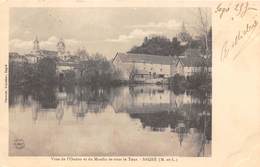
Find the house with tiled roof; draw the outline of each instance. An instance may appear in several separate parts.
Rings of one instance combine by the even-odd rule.
[[[211,73],[211,61],[208,59],[201,56],[196,56],[197,55],[193,56],[189,56],[179,57],[179,58],[176,65],[176,74],[178,74],[186,77],[189,76],[196,74],[194,73],[204,72],[202,71]]]
[[[121,76],[123,80],[131,80],[138,81],[146,83],[159,82],[172,76],[174,72],[175,68],[176,67],[174,67],[177,62],[177,58],[175,58],[171,56],[166,56],[152,55],[144,54],[122,53],[117,53],[115,57],[113,58],[112,62],[121,72]]]

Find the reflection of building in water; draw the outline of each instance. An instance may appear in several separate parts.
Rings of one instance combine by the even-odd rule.
[[[76,106],[74,106],[72,111],[74,116],[76,117],[76,120],[83,120],[87,111],[87,104],[84,102],[78,101]]]
[[[120,96],[119,94],[113,101],[113,106],[116,112],[138,112],[155,112],[159,109],[164,109],[162,110],[168,111],[172,109],[170,96],[171,92],[165,88],[160,86],[155,85],[151,86],[152,85],[148,86],[137,86],[126,88],[122,88],[119,92]],[[122,100],[122,96],[123,98],[128,100]],[[117,97],[121,97],[119,98],[117,100]]]
[[[40,108],[40,105],[34,105],[36,106],[32,108],[32,118],[34,123],[35,123],[41,120],[57,120],[58,124],[60,124],[63,118],[64,114],[64,107],[61,101],[56,109],[46,109]]]
[[[211,112],[210,112],[207,110],[203,110],[199,115],[199,126],[201,130],[201,143],[199,151],[197,155],[198,156],[205,156],[205,152],[206,146],[207,145],[210,143],[212,135],[212,128],[211,130],[212,125],[212,121]]]
[[[130,87],[130,94],[134,96],[134,98],[132,98],[132,104],[138,104],[142,105],[154,103],[152,104],[169,104],[170,102],[170,91],[164,88],[165,87],[155,86],[150,86],[146,88],[146,87],[141,86],[138,86],[134,87]]]
[[[182,116],[174,112],[171,112],[160,110],[156,112],[146,113],[130,113],[130,117],[133,118],[139,119],[141,122],[143,126],[143,128],[149,127],[153,129],[151,130],[158,131],[169,127],[172,129],[174,129],[175,128],[177,124],[177,120],[182,118]]]
[[[93,89],[86,87],[82,88],[78,88],[75,91],[75,95],[76,99],[74,103],[73,109],[73,113],[76,118],[79,119],[83,119],[85,116],[87,112],[99,112],[106,106],[108,102],[107,96],[107,91],[103,89]]]
[[[176,127],[175,126],[175,131],[178,135],[180,146],[182,146],[182,144],[184,137],[187,132],[186,125],[184,121],[179,121]]]
[[[201,134],[204,128],[208,129],[211,128],[210,122],[208,122],[206,126],[202,126],[200,116],[203,111],[211,112],[211,103],[203,103],[204,99],[197,98],[193,97],[190,93],[186,92],[180,95],[175,95],[173,91],[171,91],[166,88],[159,86],[149,86],[141,86],[131,87],[128,89],[124,88],[123,87],[118,96],[119,98],[115,98],[113,102],[113,106],[116,112],[128,112],[131,118],[139,119],[142,124],[143,128],[149,128],[154,131],[162,131],[170,127],[171,131],[178,134],[180,145],[182,145],[183,140],[189,129],[198,129]],[[122,100],[122,96],[126,100]]]
[[[86,115],[87,112],[100,112],[107,105],[108,101],[106,96],[108,96],[107,91],[102,89],[98,89],[96,90],[84,87],[85,88],[66,88],[61,86],[54,90],[51,90],[52,94],[48,94],[48,90],[45,90],[43,94],[41,94],[41,98],[37,98],[39,99],[38,109],[37,110],[33,110],[33,119],[36,120],[40,118],[43,119],[53,119],[52,117],[53,113],[56,113],[55,117],[60,123],[64,116],[64,110],[68,110],[68,108],[71,109],[73,116],[78,120],[83,120]],[[50,100],[48,99],[54,99],[55,101],[55,107]]]
[[[50,120],[54,119],[58,121],[58,124],[60,124],[63,118],[64,114],[64,109],[66,106],[66,93],[64,92],[57,92],[55,95],[54,90],[44,90],[44,95],[41,93],[40,92],[39,98],[39,102],[35,102],[34,108],[33,106],[32,109],[32,118],[34,122],[36,122],[40,120]],[[53,92],[51,94],[47,93],[49,92]],[[53,101],[54,98],[54,103]]]
[[[60,101],[56,110],[56,118],[58,121],[60,125],[62,119],[64,115],[64,107],[67,107],[65,105],[65,101],[63,100],[64,101]]]
[[[201,99],[192,96],[186,93],[178,95],[175,95],[174,92],[164,87],[156,85],[151,86],[145,85],[147,86],[139,86],[129,87],[129,89],[125,88],[123,88],[119,91],[120,95],[118,97],[121,97],[117,99],[117,97],[113,100],[113,106],[116,112],[132,112],[130,113],[137,112],[156,112],[161,109],[161,110],[168,111],[173,111],[180,110],[182,107],[187,108],[187,106],[192,105],[196,105],[194,106],[201,104]],[[128,100],[122,100],[122,98]]]

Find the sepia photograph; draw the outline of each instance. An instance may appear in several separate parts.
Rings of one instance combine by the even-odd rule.
[[[9,13],[9,118],[9,156],[165,156],[188,157],[212,157],[212,31],[211,8],[171,7],[136,7],[87,7],[75,8],[47,7],[38,8],[20,7],[11,7]]]

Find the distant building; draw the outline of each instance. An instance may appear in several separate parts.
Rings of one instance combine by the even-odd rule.
[[[40,48],[38,38],[37,36],[33,42],[33,48],[31,52],[31,53],[35,55],[36,54],[40,54]]]
[[[196,74],[194,73],[204,72],[202,71],[211,73],[211,61],[200,56],[188,56],[184,57],[180,57],[176,65],[176,74],[178,74],[186,77],[189,76]]]
[[[70,59],[70,58],[75,56],[76,55],[71,55],[69,51],[66,52],[66,46],[64,40],[61,38],[57,44],[57,55],[62,61],[66,61]]]
[[[27,61],[28,63],[33,64],[38,63],[38,61],[43,57],[41,55],[27,54],[26,53],[24,57],[28,60]]]
[[[27,62],[27,58],[26,60],[25,56],[17,54],[19,53],[14,52],[10,52],[9,55],[9,62],[23,63]]]
[[[27,59],[28,63],[34,64],[39,62],[42,58],[47,57],[56,59],[59,62],[68,62],[66,61],[73,62],[79,62],[79,56],[73,55],[68,51],[66,51],[66,47],[65,43],[63,39],[60,39],[56,46],[57,47],[57,51],[42,49],[40,47],[40,42],[37,37],[36,37],[34,41],[33,40],[33,45],[32,49],[30,53],[24,55],[25,58]]]
[[[186,29],[184,22],[183,22],[181,31],[180,32],[177,36],[178,40],[180,41],[180,45],[184,46],[189,44],[192,39],[191,35],[190,35]]]
[[[33,46],[31,52],[24,55],[25,58],[27,59],[28,63],[33,64],[40,62],[38,61],[45,57],[50,57],[54,58],[57,57],[57,52],[55,51],[46,50],[40,49],[40,43],[38,39],[38,38],[37,36],[33,42]]]
[[[161,56],[155,55],[141,54],[121,53],[117,53],[115,57],[114,57],[112,61],[115,66],[121,71],[121,76],[123,80],[131,80],[143,82],[152,82],[158,80],[158,81],[164,79],[171,77],[174,73],[175,67],[174,67],[177,62],[177,59],[171,56]]]

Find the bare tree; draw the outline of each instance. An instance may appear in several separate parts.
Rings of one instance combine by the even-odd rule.
[[[203,39],[204,40],[206,53],[208,53],[209,49],[209,44],[208,35],[210,28],[210,13],[209,9],[204,9],[198,8],[198,13],[196,17],[197,17],[197,24],[195,28],[198,33]]]

